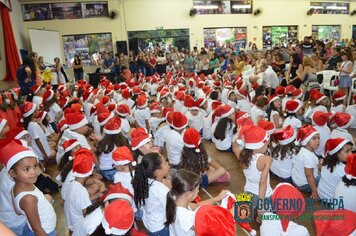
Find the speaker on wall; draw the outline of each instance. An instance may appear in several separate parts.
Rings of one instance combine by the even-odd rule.
[[[125,53],[123,54],[128,55],[128,53],[127,42],[125,41],[116,41],[117,53],[122,54],[120,53]]]

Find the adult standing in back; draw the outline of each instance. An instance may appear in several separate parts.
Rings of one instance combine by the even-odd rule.
[[[32,101],[32,94],[30,94],[30,88],[35,85],[36,85],[36,68],[34,60],[29,56],[26,56],[23,60],[23,61],[22,65],[18,68],[17,73],[17,77],[21,90],[24,94],[25,95],[27,95],[27,99],[28,101]]]
[[[79,56],[77,55],[75,55],[74,58],[73,64],[72,64],[74,75],[76,81],[84,79],[83,78],[83,65]]]

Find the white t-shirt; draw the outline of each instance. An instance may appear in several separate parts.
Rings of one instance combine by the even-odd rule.
[[[327,113],[328,111],[326,107],[322,105],[319,105],[313,108],[312,109],[312,113],[310,114],[312,114],[317,111],[320,111],[324,113]]]
[[[227,103],[228,97],[227,97],[229,89],[224,88],[222,91],[221,96],[221,102],[225,104]]]
[[[331,174],[330,169],[327,169],[327,166],[323,166],[321,170],[321,177],[317,187],[318,195],[319,195],[321,199],[332,199],[335,193],[335,190],[338,184],[341,180],[344,175],[345,175],[345,171],[344,170],[345,166],[343,163],[339,163],[333,168],[333,172]]]
[[[193,236],[195,235],[195,231],[193,229],[195,221],[195,211],[190,210],[182,207],[176,207],[176,216],[175,221],[171,224],[169,228],[170,232],[170,235],[177,235]]]
[[[351,186],[347,187],[343,181],[341,180],[338,184],[335,190],[335,194],[334,197],[338,199],[340,198],[338,197],[343,197],[344,205],[344,209],[350,210],[354,212],[356,212],[356,203],[355,199],[356,193],[356,186]]]
[[[236,107],[239,111],[246,112],[248,113],[251,109],[252,106],[250,102],[246,99],[242,99],[237,101],[237,105]]]
[[[100,207],[96,209],[91,213],[80,220],[79,221],[74,229],[72,236],[84,236],[91,235],[97,228],[101,223],[103,219],[103,213]]]
[[[129,138],[130,125],[129,121],[125,118],[121,118],[122,134],[127,138]]]
[[[114,147],[112,151],[108,153],[101,153],[99,160],[99,166],[100,170],[112,170],[113,168],[112,164],[113,166],[112,154],[113,152],[116,148],[115,144]]]
[[[192,128],[194,128],[200,132],[203,128],[204,123],[202,122],[204,118],[204,117],[199,111],[198,115],[194,116],[192,114],[189,110],[186,114],[186,116],[188,119],[188,126]]]
[[[161,126],[157,128],[156,135],[153,142],[154,144],[154,146],[159,146],[157,147],[163,148],[166,141],[167,134],[168,134],[171,129],[169,125],[167,124],[162,124]]]
[[[292,179],[295,184],[300,187],[305,185],[309,183],[308,182],[307,179],[305,175],[304,168],[309,168],[309,169],[313,168],[313,174],[315,179],[318,175],[318,159],[316,155],[315,154],[304,147],[302,147],[297,155],[293,158]]]
[[[325,149],[325,145],[327,141],[330,137],[330,129],[327,125],[321,126],[314,125],[313,127],[319,132],[320,136],[320,143],[319,147],[315,150],[315,154],[319,156],[323,156],[324,154]]]
[[[20,192],[14,199],[14,204],[16,209],[20,214],[25,215],[26,215],[24,211],[20,208],[20,202],[23,197],[27,195],[31,195],[37,198],[37,203],[38,215],[40,220],[41,226],[46,233],[48,234],[54,231],[56,227],[57,217],[53,207],[50,202],[46,199],[43,193],[36,187],[33,191],[28,191]],[[33,229],[28,221],[28,225],[31,230]]]
[[[146,120],[148,120],[151,116],[149,108],[145,107],[147,108],[142,109],[138,109],[134,112],[134,116],[138,127],[142,127],[147,129],[149,127],[146,127]]]
[[[218,150],[224,151],[229,149],[231,147],[233,140],[233,132],[235,125],[234,123],[231,123],[231,125],[228,124],[226,129],[225,132],[225,139],[222,140],[218,139],[215,138],[214,133],[216,129],[216,127],[218,123],[219,122],[215,121],[211,128],[212,132],[212,140]]]
[[[342,138],[348,140],[354,144],[353,136],[345,129],[335,128],[337,129],[335,129],[331,132],[330,137],[332,139],[338,138]]]
[[[181,160],[182,153],[184,145],[183,139],[182,135],[175,130],[171,129],[167,134],[166,139],[166,143],[167,153],[168,159],[170,164],[176,165],[180,164]]]
[[[232,108],[236,108],[237,107],[237,103],[228,99],[226,103],[224,104],[226,104],[232,107]]]
[[[288,117],[284,120],[283,125],[283,127],[285,127],[289,125],[290,125],[294,128],[295,132],[298,132],[301,127],[302,127],[302,122],[298,119],[295,117]]]
[[[53,134],[54,132],[55,134],[55,132],[50,124],[46,127],[47,126],[44,126],[45,132],[45,134],[47,137]]]
[[[356,105],[350,105],[346,107],[345,112],[346,113],[347,113],[354,117],[355,118],[352,123],[350,127],[351,128],[356,128]],[[356,63],[355,64],[356,66]]]
[[[345,112],[345,106],[342,104],[337,105],[339,106],[331,106],[330,111],[333,112],[343,112],[341,113]]]
[[[65,200],[66,194],[68,190],[71,185],[71,182],[76,179],[75,178],[73,175],[73,171],[71,170],[68,174],[64,182],[62,182],[61,189],[61,195],[63,200]],[[61,181],[63,181],[62,179]]]
[[[278,120],[278,124],[279,124],[283,126],[283,120],[280,115],[276,110],[271,110],[270,118],[270,122],[273,122],[274,124],[274,117],[276,114],[279,118]]]
[[[143,211],[143,216],[142,218],[145,228],[151,232],[155,232],[159,231],[163,229],[165,225],[164,224],[166,221],[166,206],[167,194],[169,190],[167,186],[160,182],[149,178],[148,183],[150,184],[148,197],[145,201],[145,205],[142,207]]]
[[[33,150],[38,158],[39,160],[43,160],[44,158],[41,151],[37,145],[38,144],[34,141],[38,138],[41,143],[45,152],[46,152],[47,156],[49,156],[51,152],[48,141],[47,142],[47,137],[43,130],[38,124],[37,122],[30,122],[27,129],[31,137],[32,144]]]
[[[11,192],[15,184],[15,183],[12,178],[8,175],[6,168],[3,168],[0,173],[0,200],[1,198],[0,205],[0,221],[10,228],[14,228],[19,226],[23,224],[27,221],[27,219],[25,215],[17,215],[13,207]]]
[[[181,112],[183,107],[183,103],[181,101],[177,100],[175,100],[175,102],[173,106],[174,110],[177,111]]]
[[[33,96],[32,101],[35,105],[36,103],[36,107],[38,107],[42,104],[43,100],[43,98],[39,96],[35,96],[37,95]]]
[[[274,158],[273,159],[271,166],[271,171],[278,176],[285,179],[291,177],[292,173],[292,168],[293,164],[292,163],[292,159],[294,156],[293,154],[292,156],[286,155],[283,160],[280,159],[280,155],[276,158],[278,159]]]
[[[210,140],[212,137],[212,117],[213,113],[211,111],[208,116],[203,118],[203,133],[202,138],[208,140]]]
[[[266,112],[262,110],[256,106],[253,106],[250,111],[251,120],[253,121],[256,126],[258,122],[258,117],[261,115],[263,120],[266,116]]]
[[[83,108],[85,116],[89,123],[92,123],[92,117],[90,115],[90,111],[93,106],[93,104],[88,102],[84,102],[83,104]]]
[[[264,214],[265,217],[273,217],[274,220],[262,220],[262,223],[260,227],[260,235],[262,236],[277,235],[282,235],[283,229],[281,223],[281,221],[276,219],[277,215],[269,212]],[[303,226],[296,223],[292,221],[289,221],[288,227],[286,232],[288,236],[309,236],[309,233],[307,229]]]
[[[153,136],[155,136],[157,129],[158,125],[163,121],[165,120],[165,118],[151,117],[149,119],[149,123],[151,131]]]
[[[115,173],[114,178],[114,184],[118,183],[119,182],[121,183],[123,187],[127,189],[132,195],[134,194],[134,190],[131,182],[132,180],[132,178],[130,172],[124,173],[126,172],[119,172],[119,171]]]
[[[277,75],[272,68],[273,67],[268,66],[268,67],[263,74],[263,84],[265,84],[267,88],[272,88],[274,89],[279,86],[279,79]]]
[[[55,122],[55,119],[59,111],[60,113],[61,109],[60,107],[57,103],[53,103],[51,107],[49,109],[48,113],[47,113],[49,117],[49,122],[51,123]]]
[[[79,221],[84,218],[82,211],[92,204],[91,203],[87,189],[82,185],[76,181],[74,181],[76,180],[72,181],[67,192],[65,199],[66,199],[64,203],[64,213],[66,221],[67,227],[72,231],[73,231]]]

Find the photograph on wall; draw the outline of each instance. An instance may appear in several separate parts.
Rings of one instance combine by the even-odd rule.
[[[349,14],[349,3],[331,2],[310,2],[310,9],[314,10],[311,12],[314,14]]]
[[[62,37],[64,51],[66,64],[70,66],[74,60],[74,56],[77,55],[81,58],[83,65],[94,65],[91,59],[92,55],[97,52],[101,53],[106,52],[112,52],[113,50],[112,38],[111,33],[99,33],[97,34],[92,34],[70,35],[66,35]]]
[[[83,15],[84,18],[101,17],[109,17],[108,4],[107,2],[85,2],[87,3],[82,3],[82,7]]]
[[[82,15],[82,8],[81,3],[58,3],[54,4],[51,4],[53,19],[79,19],[83,18]]]
[[[197,14],[251,14],[252,12],[252,0],[231,0],[221,1],[213,0],[209,1],[203,0],[193,0],[193,8],[197,10]]]
[[[270,49],[271,47],[278,46],[287,46],[288,43],[292,43],[291,44],[295,43],[298,38],[298,26],[267,26],[263,27],[263,36],[262,34],[263,40],[263,48]]]
[[[244,47],[246,43],[247,35],[247,31],[246,27],[238,27],[236,28],[206,28],[203,30],[204,34],[204,43],[205,47],[210,48],[208,47],[226,46],[226,44],[234,44],[232,45],[238,48]]]
[[[50,20],[53,18],[50,4],[23,4],[22,7],[23,20],[26,21],[35,21]]]
[[[313,37],[324,41],[325,42],[332,40],[336,40],[337,41],[340,39],[341,27],[340,25],[312,25],[312,35]]]

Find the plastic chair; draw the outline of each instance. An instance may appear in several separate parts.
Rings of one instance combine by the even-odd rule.
[[[245,71],[242,72],[242,78],[244,83],[249,86],[250,85],[250,81],[249,80],[250,76],[254,74],[254,70],[252,67],[252,69]]]
[[[335,86],[334,84],[335,80],[337,80],[339,76],[339,72],[331,70],[327,70],[323,71],[323,82],[321,87],[322,89],[323,94],[325,89],[329,91],[329,97],[331,98],[333,92],[338,90],[338,86]]]
[[[356,78],[353,78],[352,80],[352,84],[349,90],[349,92],[347,104],[350,105],[352,99],[352,95],[355,94],[356,94]]]

